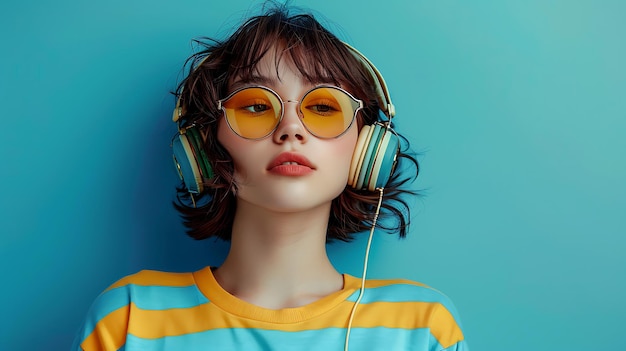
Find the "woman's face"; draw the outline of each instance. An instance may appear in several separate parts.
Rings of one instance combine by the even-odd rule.
[[[257,68],[258,78],[251,82],[240,82],[236,77],[230,86],[230,91],[249,85],[260,85],[268,87],[277,93],[284,102],[284,116],[274,132],[267,137],[259,140],[249,140],[236,135],[230,128],[224,118],[220,120],[218,130],[218,139],[233,158],[238,201],[243,201],[277,212],[296,212],[327,205],[345,189],[351,160],[358,135],[358,123],[353,123],[343,135],[332,139],[321,139],[312,135],[306,130],[298,116],[297,110],[298,104],[292,101],[299,101],[304,94],[315,86],[303,79],[287,55],[283,56],[276,68],[274,50],[270,50],[259,63]]]

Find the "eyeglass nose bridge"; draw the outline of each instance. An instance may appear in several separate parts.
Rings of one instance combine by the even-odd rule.
[[[301,109],[301,104],[302,100],[287,100],[283,101],[281,97],[279,95],[278,97],[282,104],[281,109],[281,115],[279,120],[274,130],[275,131],[278,127],[278,123],[279,125],[282,121],[284,117],[285,111],[285,104],[289,103],[293,103],[296,104],[296,112],[300,120],[300,122],[305,129],[307,129],[303,122],[303,117],[304,117],[303,113]]]
[[[275,134],[279,130],[282,123],[284,122],[286,110],[286,104],[291,103],[296,104],[295,109],[296,114],[298,118],[298,122],[303,131],[305,131],[314,135],[304,123],[304,114],[301,108],[301,100],[283,100],[278,94],[277,97],[281,103],[281,108],[280,115],[274,127],[270,132],[268,136]],[[288,134],[287,132],[283,134]]]

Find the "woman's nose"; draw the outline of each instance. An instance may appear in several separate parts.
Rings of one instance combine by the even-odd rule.
[[[308,133],[303,124],[299,116],[298,109],[300,106],[299,101],[289,100],[284,103],[283,117],[273,134],[274,141],[279,143],[291,140],[291,139],[303,142],[308,138]]]

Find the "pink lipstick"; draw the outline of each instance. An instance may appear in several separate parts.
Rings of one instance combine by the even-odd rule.
[[[291,152],[283,152],[271,161],[267,169],[271,173],[284,176],[301,176],[306,175],[314,171],[316,169],[309,160],[304,156],[300,154]]]

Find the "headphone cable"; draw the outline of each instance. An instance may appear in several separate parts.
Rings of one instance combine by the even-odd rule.
[[[372,226],[370,230],[364,260],[360,291],[358,297],[353,306],[350,315],[347,329],[346,334],[344,351],[348,351],[349,345],[349,340],[353,321],[356,310],[362,298],[364,293],[367,270],[368,266],[369,256],[371,245],[373,238],[374,231],[379,214],[382,202],[383,196],[383,188],[376,188],[379,192],[379,197],[375,215],[372,222]]]

